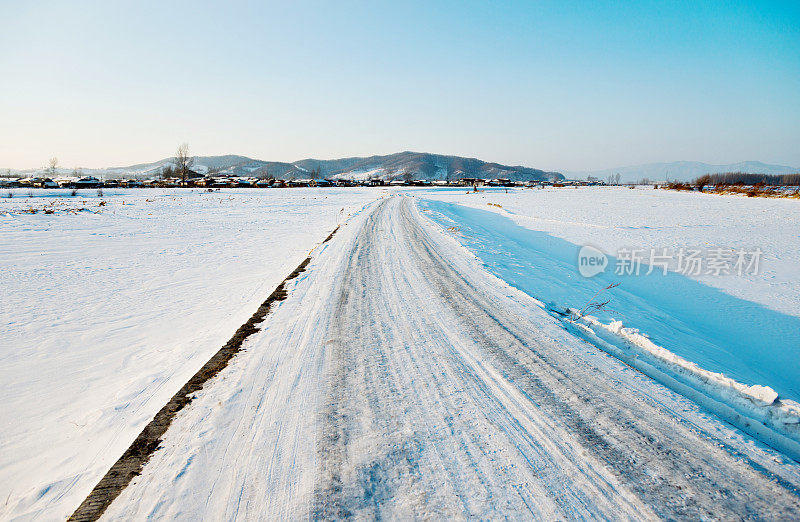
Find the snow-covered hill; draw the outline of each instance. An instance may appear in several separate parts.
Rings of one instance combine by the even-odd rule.
[[[549,172],[529,167],[504,165],[471,158],[412,152],[402,152],[384,156],[358,157],[327,160],[305,159],[290,163],[266,161],[236,155],[214,156],[200,156],[195,158],[193,169],[202,174],[212,171],[237,176],[261,176],[285,179],[322,178],[368,179],[373,178],[388,180],[407,177],[432,180],[470,178],[506,178],[517,181],[563,179],[563,175],[557,172]],[[81,175],[91,175],[102,178],[116,178],[129,177],[142,178],[158,175],[165,166],[172,164],[170,157],[156,162],[122,167],[114,167],[102,169],[81,169]],[[47,175],[45,168],[9,172],[13,175],[24,176]],[[58,168],[56,175],[71,175],[74,169]]]

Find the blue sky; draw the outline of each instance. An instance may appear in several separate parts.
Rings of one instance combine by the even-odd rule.
[[[187,141],[196,155],[241,154],[264,159],[287,160],[379,154],[411,150],[463,155],[507,163],[562,170],[594,169],[658,161],[695,160],[716,163],[756,160],[800,167],[800,2],[377,2],[288,2],[0,1],[0,167],[40,167],[56,155],[63,166],[100,167],[151,161],[171,155],[178,144]]]

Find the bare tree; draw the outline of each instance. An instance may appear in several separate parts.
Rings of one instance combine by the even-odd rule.
[[[703,192],[705,186],[711,183],[711,177],[708,173],[704,175],[696,179],[695,183],[698,188],[700,192]]]
[[[175,164],[175,174],[180,177],[182,181],[185,181],[190,170],[194,162],[194,158],[189,156],[189,147],[187,143],[184,143],[179,146],[173,159],[173,163]]]
[[[58,160],[56,157],[52,157],[51,159],[50,157],[48,171],[49,172],[51,177],[55,177],[58,164]]]

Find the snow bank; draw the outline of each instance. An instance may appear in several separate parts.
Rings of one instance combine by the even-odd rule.
[[[582,316],[581,318],[593,325],[601,326],[609,331],[618,335],[664,363],[679,370],[680,372],[696,377],[706,384],[725,390],[732,389],[737,397],[740,395],[758,404],[772,405],[779,395],[770,387],[758,385],[744,385],[724,376],[724,374],[704,370],[694,363],[686,360],[663,348],[654,344],[645,334],[640,333],[638,329],[624,327],[621,321],[613,321],[608,324],[603,324],[592,316]],[[573,313],[578,314],[578,310],[572,310]]]
[[[633,328],[626,328],[621,321],[602,322],[592,315],[581,315],[577,309],[569,309],[571,316],[561,319],[578,327],[597,346],[678,392],[688,396],[724,419],[800,462],[800,403],[786,399],[781,400],[776,392],[768,386],[743,384],[720,373],[709,371],[652,342],[646,335]],[[762,428],[753,422],[762,423]]]
[[[563,311],[593,300],[599,290],[614,282],[620,285],[604,295],[615,312],[603,311],[575,323],[591,342],[763,441],[798,459],[800,455],[798,424],[800,405],[793,401],[800,393],[800,376],[796,371],[796,361],[800,354],[800,320],[728,294],[676,273],[627,276],[603,273],[593,278],[580,277],[576,262],[579,246],[547,233],[531,230],[494,211],[494,207],[475,209],[456,204],[428,200],[428,192],[421,206],[444,229],[457,228],[460,234],[452,236],[472,251],[491,272],[539,301],[561,319]],[[650,220],[654,227],[664,216],[653,215]],[[649,199],[629,201],[646,207]],[[652,236],[658,241],[659,232],[652,232]]]
[[[780,313],[748,300],[740,299],[688,277],[672,272],[663,275],[658,270],[646,276],[646,269],[639,275],[617,275],[610,269],[589,279],[579,274],[577,260],[580,246],[549,234],[519,226],[509,218],[487,209],[473,209],[465,206],[427,200],[422,203],[443,228],[459,227],[459,241],[476,253],[489,270],[516,287],[559,310],[591,302],[598,291],[609,285],[619,285],[602,295],[611,300],[610,311],[590,312],[607,324],[613,319],[622,320],[626,326],[638,328],[656,344],[704,368],[727,375],[739,382],[768,385],[785,398],[800,400],[800,374],[794,370],[800,354],[800,317]],[[658,223],[661,216],[653,216],[651,222]]]

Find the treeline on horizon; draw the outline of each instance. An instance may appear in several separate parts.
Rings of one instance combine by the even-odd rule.
[[[800,173],[780,175],[741,173],[743,172],[731,172],[727,173],[706,174],[697,178],[692,183],[670,182],[661,187],[672,190],[708,192],[719,194],[739,194],[751,197],[775,197],[800,199]]]
[[[779,175],[761,174],[755,174],[739,172],[727,172],[729,173],[707,174],[697,178],[693,183],[698,186],[711,185],[748,185],[753,186],[757,185],[770,186],[800,186],[800,173]]]

